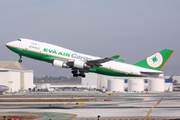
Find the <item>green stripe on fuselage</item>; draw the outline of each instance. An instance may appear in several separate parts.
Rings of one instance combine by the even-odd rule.
[[[102,67],[98,67],[100,68],[94,68],[89,71],[90,72],[92,72],[105,75],[114,76],[120,76],[127,77],[125,76],[130,77],[143,77],[141,76],[136,75],[123,72],[116,70],[114,70],[110,68],[110,69]]]
[[[50,58],[53,59],[53,58],[56,59],[65,59],[63,58],[54,56],[42,53],[29,50],[16,48],[14,47],[7,46],[9,49],[13,51],[22,56],[28,57],[34,59],[38,60],[52,63],[54,61],[50,60]]]

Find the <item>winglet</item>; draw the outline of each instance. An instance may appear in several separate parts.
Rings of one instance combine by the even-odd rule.
[[[118,59],[121,55],[116,55],[110,58],[114,59]]]
[[[125,58],[118,60],[119,62],[123,62],[127,59]]]

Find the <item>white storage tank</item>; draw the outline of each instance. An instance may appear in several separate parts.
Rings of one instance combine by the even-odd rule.
[[[164,79],[162,78],[151,78],[153,79],[148,79],[148,91],[157,92],[164,92]]]
[[[144,91],[144,79],[138,78],[134,79],[128,79],[128,92],[140,92]]]
[[[107,86],[108,84],[107,91],[120,91],[118,92],[124,91],[124,79],[110,79],[112,80],[108,80],[108,83]]]

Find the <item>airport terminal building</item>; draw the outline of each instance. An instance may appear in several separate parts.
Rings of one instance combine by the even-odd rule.
[[[22,66],[17,62],[11,61],[0,61],[0,85],[4,85],[8,87],[9,87],[9,92],[16,92],[20,90],[20,89],[24,89],[28,90],[30,87],[32,90],[33,86],[33,72],[32,70],[28,70]]]

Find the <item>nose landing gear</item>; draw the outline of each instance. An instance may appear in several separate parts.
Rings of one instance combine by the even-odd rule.
[[[20,59],[17,61],[20,63],[22,63],[22,56],[20,54]]]

